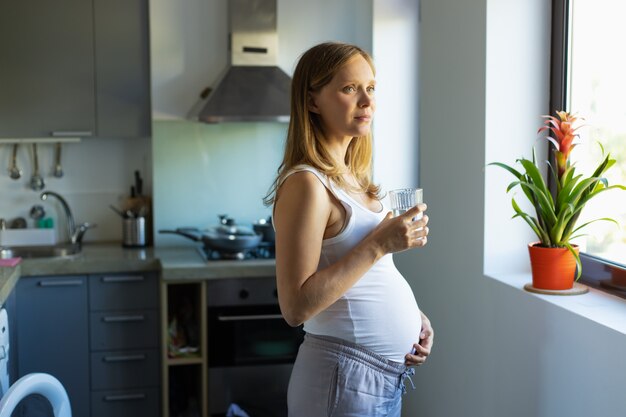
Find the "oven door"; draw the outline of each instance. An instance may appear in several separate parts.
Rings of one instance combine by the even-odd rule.
[[[208,337],[209,351],[209,367],[279,364],[284,363],[293,363],[297,354],[298,348],[302,341],[304,333],[301,327],[291,327],[284,320],[277,305],[265,305],[261,306],[226,306],[209,308],[209,333]]]
[[[211,416],[223,416],[231,403],[236,403],[251,415],[261,417],[287,417],[287,388],[293,364],[304,335],[302,327],[291,327],[282,318],[278,305],[239,306],[217,306],[209,308],[209,333],[208,337],[209,351],[209,400]]]

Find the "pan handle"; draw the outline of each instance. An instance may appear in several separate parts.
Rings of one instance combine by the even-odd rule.
[[[176,234],[185,237],[194,241],[202,241],[202,238],[198,229],[192,228],[178,228],[175,230],[159,230],[159,233],[168,234]]]

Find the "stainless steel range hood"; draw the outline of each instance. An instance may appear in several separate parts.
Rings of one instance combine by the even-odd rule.
[[[276,27],[276,0],[229,0],[230,46],[230,64],[225,73],[213,88],[205,91],[190,113],[191,117],[205,123],[257,121],[289,122],[291,78],[277,66],[278,37]]]

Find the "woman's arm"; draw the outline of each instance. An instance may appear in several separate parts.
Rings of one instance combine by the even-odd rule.
[[[413,223],[412,218],[421,211],[425,210],[425,205],[415,208],[396,218],[391,218],[391,212],[377,228],[340,260],[317,272],[324,233],[331,217],[332,204],[330,195],[325,187],[313,173],[301,172],[290,176],[280,187],[275,206],[274,217],[274,224],[276,231],[276,260],[277,282],[280,308],[285,319],[291,326],[297,326],[331,305],[359,280],[372,265],[386,254],[424,245],[426,241],[428,216],[424,216],[422,220]]]

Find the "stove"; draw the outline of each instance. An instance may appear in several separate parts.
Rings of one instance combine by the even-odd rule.
[[[198,250],[204,259],[208,262],[222,260],[232,260],[243,261],[257,259],[275,259],[275,247],[274,243],[261,241],[257,247],[243,252],[233,253],[225,253],[205,247],[198,248]]]

